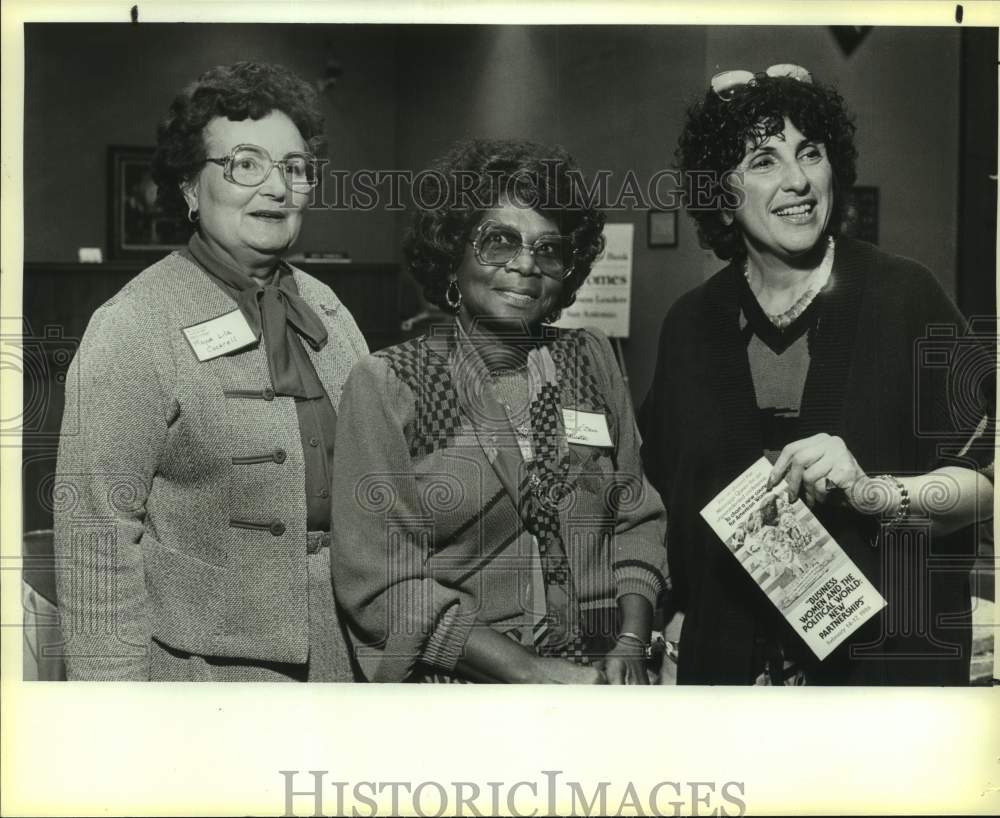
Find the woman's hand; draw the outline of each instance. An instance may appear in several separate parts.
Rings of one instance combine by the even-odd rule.
[[[471,679],[481,682],[545,684],[607,684],[607,678],[602,667],[578,665],[565,659],[539,656],[529,649],[489,627],[473,627],[456,667],[459,672]]]
[[[610,684],[620,685],[649,684],[645,660],[645,646],[649,643],[653,613],[652,605],[648,599],[638,593],[628,593],[621,596],[618,601],[621,617],[620,634],[614,646],[605,657],[604,668]]]
[[[605,658],[604,667],[607,678],[607,683],[613,685],[648,685],[649,681],[647,673],[643,646],[630,640],[623,639],[618,641]]]
[[[544,684],[574,684],[597,685],[608,684],[608,679],[602,667],[591,665],[579,665],[561,658],[539,657],[533,682]]]
[[[774,487],[784,476],[792,498],[797,497],[801,491],[807,504],[811,506],[816,502],[826,502],[831,492],[836,492],[838,499],[846,499],[853,507],[854,487],[858,480],[868,478],[840,437],[821,433],[810,437],[798,440],[785,446],[774,465],[768,481],[768,487]]]

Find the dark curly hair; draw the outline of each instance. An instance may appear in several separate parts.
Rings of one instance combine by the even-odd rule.
[[[450,312],[445,295],[449,279],[463,257],[467,242],[485,212],[506,202],[529,207],[553,221],[562,235],[570,236],[573,250],[573,272],[565,279],[559,310],[572,304],[581,285],[589,274],[594,260],[603,251],[604,214],[593,207],[583,192],[581,172],[572,157],[561,146],[546,146],[527,141],[474,139],[456,142],[448,153],[415,178],[414,197],[418,209],[404,240],[404,251],[410,272],[423,289],[426,300]]]
[[[250,62],[238,62],[231,65],[217,66],[205,72],[178,95],[157,130],[157,146],[152,159],[152,176],[158,187],[158,205],[168,214],[185,214],[187,209],[180,186],[202,168],[207,157],[203,134],[204,127],[217,116],[236,121],[263,118],[273,111],[281,111],[291,119],[312,151],[316,153],[323,147],[324,120],[319,108],[317,93],[312,86],[283,66]]]
[[[769,138],[783,131],[785,116],[808,138],[824,144],[833,172],[833,205],[827,233],[840,233],[848,213],[850,192],[855,182],[857,153],[854,143],[855,124],[842,98],[834,88],[791,78],[758,75],[753,82],[737,88],[729,101],[721,100],[711,88],[703,98],[689,107],[676,153],[677,164],[685,174],[688,213],[696,220],[700,243],[724,260],[740,259],[746,254],[739,225],[722,221],[723,203],[732,200],[733,190],[726,191],[722,185],[724,174],[736,168],[747,152],[748,144],[754,149]],[[703,209],[691,206],[699,198],[715,204]],[[699,177],[706,184],[696,192],[693,188]]]

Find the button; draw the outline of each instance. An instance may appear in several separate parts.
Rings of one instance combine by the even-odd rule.
[[[322,498],[327,498],[330,496],[330,492],[327,488],[323,488],[318,492],[318,496]]]
[[[286,530],[285,525],[279,520],[275,520],[270,524],[269,529],[270,533],[274,536],[280,536],[284,534]]]
[[[262,391],[262,398],[266,401],[272,401],[275,396],[274,390],[270,388],[267,388]]]
[[[313,447],[317,447],[319,444],[319,439],[315,436],[311,436],[308,441],[309,445]]]
[[[281,463],[285,462],[287,455],[284,450],[279,448],[274,451],[273,455],[273,459],[275,463]]]

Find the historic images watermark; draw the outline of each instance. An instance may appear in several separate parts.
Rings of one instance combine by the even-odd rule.
[[[348,781],[328,779],[328,770],[279,770],[283,780],[284,816],[342,816],[416,815],[422,818],[440,818],[445,815],[485,817],[508,815],[522,817],[565,814],[590,816],[617,815],[659,816],[701,815],[742,816],[747,813],[746,788],[743,781],[678,781],[664,780],[652,783],[598,781],[585,782],[565,778],[562,770],[541,770],[538,778],[515,781]]]
[[[574,169],[564,171],[559,160],[542,160],[543,173],[540,178],[525,171],[510,173],[504,169],[494,169],[481,173],[469,170],[441,171],[432,167],[419,170],[365,168],[352,170],[329,167],[328,159],[317,159],[316,177],[322,181],[311,192],[310,208],[367,212],[375,210],[401,211],[411,208],[426,210],[487,210],[503,200],[516,207],[537,210],[568,209],[584,205],[608,211],[653,209],[661,211],[737,210],[742,204],[742,174],[736,170],[721,174],[708,170],[690,170],[684,173],[674,168],[660,168],[644,177],[631,169],[617,175],[609,169],[600,169],[590,174]]]

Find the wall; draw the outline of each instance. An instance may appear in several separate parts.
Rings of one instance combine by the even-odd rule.
[[[515,136],[565,144],[587,172],[606,169],[618,180],[630,169],[642,180],[670,165],[686,102],[701,93],[714,71],[739,65],[759,69],[774,62],[795,61],[810,67],[818,79],[837,83],[858,117],[859,184],[877,185],[881,192],[881,246],[922,260],[954,293],[958,157],[959,35],[956,29],[875,29],[851,57],[844,57],[827,28],[586,27],[179,25],[45,25],[27,26],[25,141],[25,258],[29,261],[73,261],[78,246],[102,245],[105,237],[105,154],[108,144],[152,145],[156,124],[175,92],[209,65],[248,58],[283,62],[309,79],[320,76],[330,54],[342,62],[345,75],[324,97],[333,164],[343,168],[423,168],[457,138],[476,135]],[[645,210],[611,212],[609,220],[636,224],[632,335],[624,347],[634,397],[641,400],[652,376],[659,321],[676,298],[722,265],[699,247],[690,219],[680,214],[677,248],[647,248]],[[370,212],[317,212],[306,220],[300,250],[347,250],[357,261],[396,262],[406,214],[377,210]]]
[[[404,167],[421,167],[445,151],[454,138],[478,136],[520,137],[565,145],[589,176],[600,169],[612,171],[612,192],[630,169],[643,183],[658,170],[670,167],[683,113],[683,89],[699,88],[703,81],[705,30],[691,27],[618,27],[611,38],[607,29],[591,27],[450,27],[434,27],[404,41],[400,53],[399,159]],[[678,221],[679,241],[676,248],[647,248],[645,210],[627,209],[608,213],[609,222],[631,221],[636,227],[630,339],[624,345],[633,396],[641,400],[652,376],[659,326],[665,311],[678,296],[701,281],[705,253],[698,246],[694,230],[682,213]],[[410,72],[402,66],[428,68]]]
[[[850,57],[844,56],[828,27],[624,27],[613,30],[590,27],[431,27],[401,36],[398,156],[403,167],[421,167],[445,150],[453,139],[480,135],[517,136],[565,144],[587,172],[608,168],[618,181],[630,169],[642,180],[671,164],[686,105],[699,96],[715,72],[732,66],[760,70],[777,62],[797,62],[808,67],[819,81],[836,84],[858,118],[859,183],[880,188],[880,246],[917,259],[932,268],[950,294],[955,292],[957,209],[959,31],[955,29],[874,29]],[[677,248],[648,248],[644,209],[610,212],[608,221],[631,221],[636,225],[632,333],[624,348],[634,398],[641,401],[652,376],[659,322],[675,299],[723,266],[713,254],[700,248],[690,219],[680,214]]]
[[[335,54],[346,70],[337,85],[322,94],[331,159],[336,166],[347,168],[392,166],[396,146],[394,29],[365,26],[283,25],[104,25],[31,24],[26,26],[25,177],[25,261],[76,261],[78,246],[105,246],[107,202],[106,148],[110,145],[154,146],[156,126],[176,94],[208,67],[244,59],[282,63],[309,80],[322,76],[329,54]],[[297,250],[347,250],[357,262],[390,262],[396,260],[397,234],[395,214],[377,210],[368,213],[319,210],[306,219]]]

